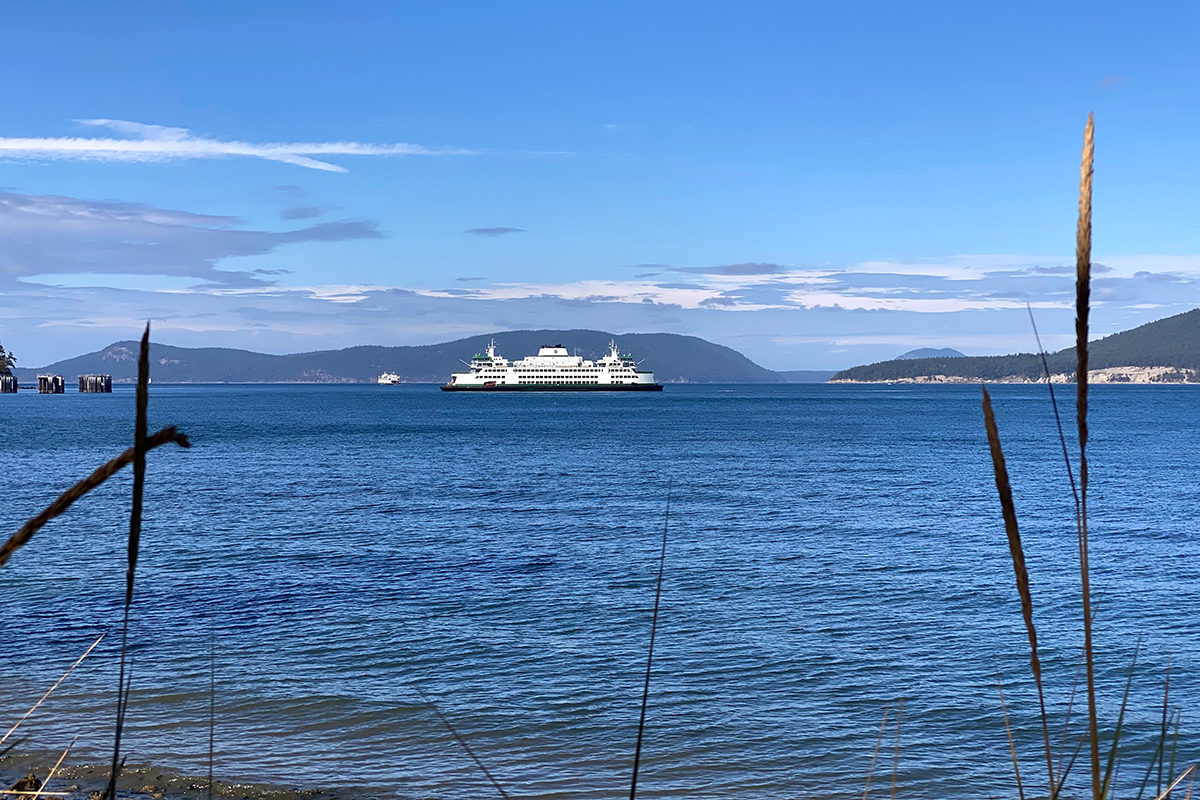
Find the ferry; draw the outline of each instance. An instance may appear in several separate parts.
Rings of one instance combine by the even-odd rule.
[[[387,373],[385,372],[378,377],[377,382],[382,385],[397,385],[401,383],[401,379],[400,375],[392,373]]]
[[[614,340],[610,341],[608,354],[595,362],[571,355],[562,344],[542,346],[536,355],[511,362],[497,354],[493,339],[483,355],[476,355],[468,365],[467,371],[453,373],[448,382],[440,387],[444,391],[662,391],[662,385],[655,383],[652,372],[639,370],[631,355],[621,355]]]

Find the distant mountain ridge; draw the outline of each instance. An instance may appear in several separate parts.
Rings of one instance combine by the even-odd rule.
[[[1109,374],[1102,377],[1110,382],[1200,382],[1200,308],[1184,313],[1159,320],[1091,342],[1088,348],[1090,370]],[[832,380],[865,382],[908,381],[937,378],[949,380],[1002,381],[1035,381],[1043,376],[1042,360],[1037,354],[1022,353],[1001,356],[934,358],[888,361],[855,367],[837,373]],[[1076,355],[1074,347],[1046,355],[1050,373],[1068,379],[1075,369]]]
[[[895,358],[894,360],[911,360],[927,358],[952,358],[965,357],[965,354],[952,348],[919,348],[907,352]]]
[[[640,368],[654,371],[657,381],[708,383],[781,383],[787,380],[784,376],[760,366],[733,349],[691,336],[663,333],[617,335],[593,330],[504,331],[433,345],[392,347],[370,346],[284,355],[273,355],[228,348],[185,348],[159,344],[151,344],[151,379],[157,383],[355,383],[375,381],[383,371],[398,374],[405,383],[443,383],[494,338],[499,353],[512,360],[536,353],[545,344],[563,344],[571,352],[593,360],[606,354],[610,339],[640,362]],[[98,351],[42,367],[13,369],[22,383],[32,382],[40,372],[62,374],[71,382],[78,374],[109,373],[115,382],[135,381],[138,342],[123,340]]]

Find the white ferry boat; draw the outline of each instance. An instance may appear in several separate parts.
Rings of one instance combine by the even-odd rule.
[[[401,377],[397,374],[385,372],[378,377],[377,382],[382,385],[397,385],[401,383]]]
[[[537,355],[510,362],[497,354],[494,339],[483,355],[475,355],[466,371],[453,373],[448,382],[440,387],[444,391],[660,391],[664,388],[655,382],[652,372],[638,371],[632,356],[620,354],[615,342],[610,342],[610,353],[595,362],[570,355],[564,345],[542,346]]]

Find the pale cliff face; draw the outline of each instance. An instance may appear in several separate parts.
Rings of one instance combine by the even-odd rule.
[[[1089,382],[1099,384],[1150,384],[1173,383],[1200,383],[1200,371],[1165,367],[1113,367],[1088,371]],[[943,383],[979,383],[980,379],[958,376],[934,375],[908,377],[886,381],[863,381],[869,383],[922,384]],[[1055,383],[1073,383],[1075,379],[1075,372],[1053,374],[1050,379]],[[1043,381],[1031,381],[1023,377],[1013,377],[985,381],[988,383],[1039,383]],[[858,381],[837,380],[830,383],[857,383]]]
[[[1200,374],[1195,370],[1182,370],[1171,367],[1114,367],[1089,371],[1089,381],[1096,383],[1136,383],[1140,384],[1157,383],[1195,383],[1200,382]]]

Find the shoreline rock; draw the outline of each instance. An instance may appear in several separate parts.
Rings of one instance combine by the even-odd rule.
[[[1172,367],[1110,367],[1088,371],[1089,382],[1095,384],[1200,384],[1200,370],[1179,369]],[[979,378],[952,375],[934,374],[873,381],[839,379],[828,382],[839,384],[960,384],[985,382],[991,384],[1004,383],[1037,384],[1045,383],[1045,379],[1031,380],[1023,376],[1009,376],[1001,378],[984,380]],[[1074,373],[1051,374],[1051,382],[1058,384],[1075,383]]]

